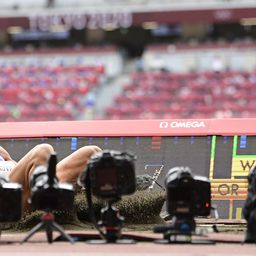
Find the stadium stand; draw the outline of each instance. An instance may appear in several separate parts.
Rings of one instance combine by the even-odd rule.
[[[206,72],[175,73],[166,71],[161,71],[139,72],[132,75],[131,83],[125,86],[123,94],[115,98],[115,105],[106,109],[106,119],[135,119],[166,118],[214,118],[237,117],[255,117],[256,113],[255,95],[256,77],[256,69],[252,72],[232,71],[214,72],[210,71]]]
[[[246,39],[236,41],[231,43],[226,41],[198,43],[185,43],[169,44],[151,45],[146,48],[136,72],[131,75],[129,82],[125,85],[121,94],[116,96],[113,105],[106,108],[104,118],[109,119],[127,119],[176,118],[220,118],[255,117],[256,113],[256,106],[254,102],[254,90],[256,82],[256,54],[255,41]]]
[[[107,106],[100,116],[85,115],[88,106],[89,112],[92,105],[97,103],[93,91],[97,88],[102,91],[102,85],[106,86],[106,77],[111,79],[111,83],[123,75],[122,58],[120,53],[116,50],[112,51],[108,48],[104,51],[90,51],[90,58],[88,51],[75,53],[69,51],[43,50],[30,53],[30,52],[11,51],[0,56],[0,84],[1,92],[0,121],[33,121],[89,119],[140,119],[163,118],[214,118],[237,117],[255,117],[256,107],[254,100],[254,89],[256,81],[255,45],[253,41],[247,42],[231,43],[184,44],[176,44],[175,48],[171,45],[151,46],[146,49],[142,58],[143,64],[140,68],[141,72],[136,72],[133,65],[132,75],[126,74],[131,81],[124,85],[118,83],[120,95],[114,95],[114,100],[111,106]],[[109,86],[102,98],[110,97],[111,91]],[[220,63],[214,64],[215,57],[220,55]],[[102,63],[104,58],[105,65],[95,63]],[[244,54],[241,57],[241,50]]]
[[[1,92],[0,101],[0,121],[39,121],[62,120],[74,120],[87,118],[91,117],[95,101],[95,92],[110,79],[120,73],[122,69],[122,58],[118,51],[112,47],[102,47],[99,49],[95,48],[71,49],[43,49],[35,51],[15,50],[8,50],[0,54],[0,88]]]
[[[103,74],[104,70],[102,66],[94,66],[70,65],[72,66],[46,67],[26,66],[22,67],[18,66],[2,67],[0,71],[0,83],[1,93],[0,100],[1,102],[0,121],[30,121],[59,120],[71,120],[75,118],[84,111],[85,107],[83,101],[84,97],[98,84],[98,78]]]
[[[0,3],[0,84],[1,93],[0,100],[0,121],[18,121],[100,119],[196,118],[251,117],[255,116],[255,107],[253,102],[255,81],[256,59],[255,0],[171,0],[93,0],[45,0],[33,1],[5,0]],[[96,115],[84,115],[87,107],[91,107],[95,103]]]

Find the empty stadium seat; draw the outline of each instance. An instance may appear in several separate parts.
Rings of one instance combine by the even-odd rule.
[[[53,67],[25,66],[9,66],[3,67],[0,71],[0,85],[1,93],[0,98],[2,105],[7,106],[0,109],[0,121],[35,121],[58,120],[69,120],[76,119],[84,110],[83,100],[90,91],[98,85],[98,80],[104,73],[104,67],[101,65],[98,66],[84,65],[57,66]]]
[[[131,82],[124,87],[123,93],[115,98],[114,106],[105,110],[105,118],[114,119],[130,119],[132,114],[134,118],[213,118],[238,117],[255,117],[256,113],[256,108],[254,87],[256,87],[256,78],[255,71],[251,72],[227,71],[218,73],[214,72],[202,72],[180,73],[154,71],[152,72],[147,71],[131,74]]]

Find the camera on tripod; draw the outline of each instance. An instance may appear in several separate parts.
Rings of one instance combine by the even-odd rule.
[[[193,217],[196,216],[208,216],[211,211],[211,188],[209,180],[205,177],[201,176],[193,176],[191,170],[187,167],[175,167],[170,169],[166,176],[165,180],[165,184],[167,191],[167,198],[166,202],[167,206],[167,210],[170,215],[189,216]]]
[[[56,172],[57,158],[56,154],[52,154],[49,158],[48,165],[37,166],[31,176],[30,180],[31,192],[30,203],[34,209],[44,211],[41,218],[41,222],[36,225],[28,234],[23,240],[22,242],[25,242],[38,231],[41,229],[45,229],[48,243],[52,243],[53,239],[53,230],[56,230],[60,232],[62,236],[72,243],[74,243],[73,239],[67,234],[64,231],[54,220],[54,216],[52,212],[55,210],[67,210],[73,208],[74,196],[74,192],[73,185],[66,183],[59,183],[59,182],[56,176]]]
[[[90,170],[90,174],[91,188],[92,192],[95,196],[105,200],[119,200],[122,195],[126,195],[130,194],[134,192],[136,188],[135,173],[135,168],[134,163],[135,157],[131,154],[124,152],[120,152],[111,150],[113,151],[104,151],[92,157],[88,165],[88,169]]]
[[[12,222],[17,221],[21,219],[22,211],[22,188],[21,184],[8,182],[5,178],[0,176],[0,222]]]
[[[134,164],[135,156],[126,152],[122,152],[111,150],[105,150],[105,151],[98,153],[92,157],[88,163],[87,168],[85,171],[85,179],[79,181],[84,184],[85,188],[90,217],[95,227],[99,232],[103,242],[115,242],[120,241],[122,224],[125,219],[119,214],[119,210],[112,204],[121,199],[121,195],[127,195],[133,193],[136,189],[135,166]],[[99,221],[96,221],[95,213],[94,213],[92,201],[92,194],[104,201],[105,205],[101,210],[101,217]]]
[[[160,225],[155,227],[154,230],[155,233],[164,233],[164,238],[170,242],[172,238],[178,235],[182,235],[187,236],[191,238],[193,232],[195,232],[196,226],[195,222],[194,217],[206,217],[210,215],[212,207],[211,206],[211,188],[209,180],[205,177],[199,176],[194,176],[191,171],[189,167],[185,167],[181,166],[170,169],[165,178],[165,185],[167,193],[166,200],[166,206],[168,214],[173,218],[171,224],[165,225]]]

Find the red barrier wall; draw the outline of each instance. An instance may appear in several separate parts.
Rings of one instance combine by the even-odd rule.
[[[62,121],[40,122],[8,122],[0,123],[0,138],[14,138],[37,137],[79,136],[178,136],[195,135],[193,136],[208,135],[256,135],[256,118],[244,119],[191,119],[151,120],[108,120],[86,121]]]

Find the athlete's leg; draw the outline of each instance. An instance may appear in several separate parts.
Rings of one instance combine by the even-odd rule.
[[[77,183],[77,179],[81,173],[85,170],[87,163],[91,156],[98,152],[103,151],[97,146],[92,145],[90,146],[85,146],[73,152],[73,153],[62,160],[57,164],[57,169],[56,174],[60,182],[65,182],[72,183],[75,187]]]
[[[30,179],[31,175],[36,167],[40,165],[47,165],[50,154],[54,153],[54,150],[52,146],[48,144],[39,144],[31,150],[18,162],[16,166],[12,171],[9,177],[10,181],[20,183],[23,187],[23,205],[25,210],[29,208],[28,205],[28,199],[30,195]],[[60,182],[67,182],[76,185],[78,176],[84,171],[87,163],[91,156],[102,150],[96,146],[84,146],[62,160],[57,164],[56,171],[56,175]]]
[[[40,165],[47,165],[50,154],[54,153],[54,150],[52,146],[48,144],[39,144],[32,149],[19,161],[18,162],[16,166],[12,171],[9,176],[9,178],[11,182],[15,182],[21,184],[23,188],[23,199],[22,197],[24,209],[28,209],[28,199],[30,195],[30,177],[36,167]]]
[[[2,156],[5,161],[14,161],[15,162],[11,157],[9,153],[2,147],[0,145],[0,156]]]

